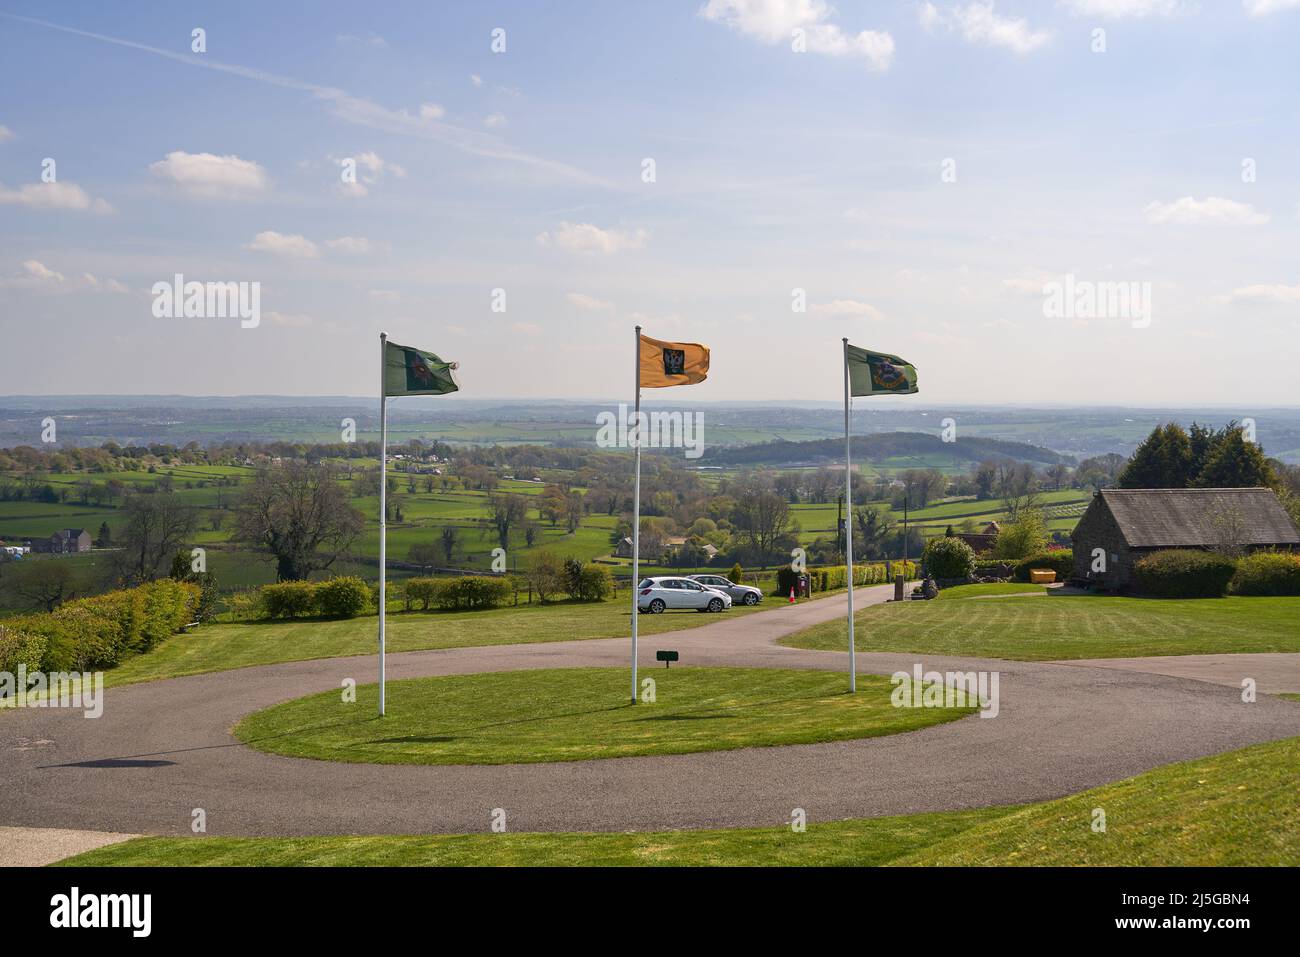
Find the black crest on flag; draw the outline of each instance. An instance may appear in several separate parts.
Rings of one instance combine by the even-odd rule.
[[[665,375],[685,375],[685,351],[678,349],[669,349],[665,348],[663,351],[663,365]]]
[[[434,388],[434,379],[433,374],[423,356],[415,350],[405,349],[407,389],[411,391],[430,390]]]

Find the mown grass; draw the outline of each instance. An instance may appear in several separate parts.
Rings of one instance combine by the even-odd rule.
[[[1053,594],[972,601],[948,600],[870,605],[855,616],[855,639],[857,650],[990,657],[1023,660],[1047,660],[1221,653],[1300,652],[1300,597],[1233,597],[1218,599],[1159,600],[1108,596]],[[792,647],[841,651],[846,640],[846,624],[838,620],[816,625],[781,640]]]
[[[979,866],[1300,866],[1300,810],[1295,799],[1295,769],[1300,759],[1300,737],[1172,765],[1062,799],[1024,806],[809,824],[805,833],[794,832],[789,825],[747,829],[627,833],[546,833],[290,838],[142,838],[96,850],[59,862],[68,866],[830,866],[926,865]],[[1105,831],[1094,831],[1095,809],[1105,811]]]
[[[962,585],[941,589],[936,600],[949,600],[1011,595],[1039,595],[1047,593],[1047,586],[1029,583],[1004,582]]]
[[[111,686],[274,663],[374,653],[376,647],[378,618],[371,615],[345,620],[293,620],[211,624],[172,637],[144,655],[134,656],[106,674],[106,684]],[[591,603],[561,602],[513,606],[475,611],[389,612],[386,624],[386,648],[390,652],[620,637],[630,635],[630,598],[625,591],[617,600]],[[782,603],[767,601],[755,607],[736,606],[720,615],[682,611],[639,616],[639,634],[649,636],[703,626],[729,616],[743,616],[767,609],[779,614]]]
[[[896,708],[890,702],[891,683],[885,677],[859,676],[857,694],[848,694],[843,674],[773,669],[681,668],[643,670],[640,677],[654,679],[654,701],[631,704],[626,668],[547,669],[411,679],[387,683],[387,717],[376,717],[377,690],[375,685],[360,687],[353,703],[336,690],[289,701],[247,716],[234,728],[235,737],[252,747],[285,756],[334,761],[391,764],[515,764],[671,754],[864,738],[914,730],[973,714],[974,708]]]

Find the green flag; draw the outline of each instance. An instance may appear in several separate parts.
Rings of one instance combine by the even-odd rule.
[[[459,367],[457,363],[443,361],[435,354],[387,341],[386,345],[383,389],[385,396],[420,395],[439,395],[457,391],[459,387],[452,372]]]
[[[846,347],[852,397],[879,394],[908,394],[917,392],[917,375],[914,366],[897,356],[869,351],[850,344]]]

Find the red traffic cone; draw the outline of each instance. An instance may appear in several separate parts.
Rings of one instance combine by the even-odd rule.
[[[789,603],[795,603],[796,601],[795,593],[795,589],[792,585],[789,596]]]

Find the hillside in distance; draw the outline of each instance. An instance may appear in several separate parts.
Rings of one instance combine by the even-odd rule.
[[[852,454],[856,462],[890,465],[895,468],[924,468],[963,469],[985,460],[1010,459],[1042,466],[1073,462],[1075,458],[1026,443],[979,437],[963,437],[947,443],[940,436],[919,432],[892,432],[852,437]],[[843,463],[844,440],[837,438],[806,441],[773,441],[732,448],[716,448],[704,454],[700,464],[721,467],[761,465],[787,467],[804,465],[815,466]]]

